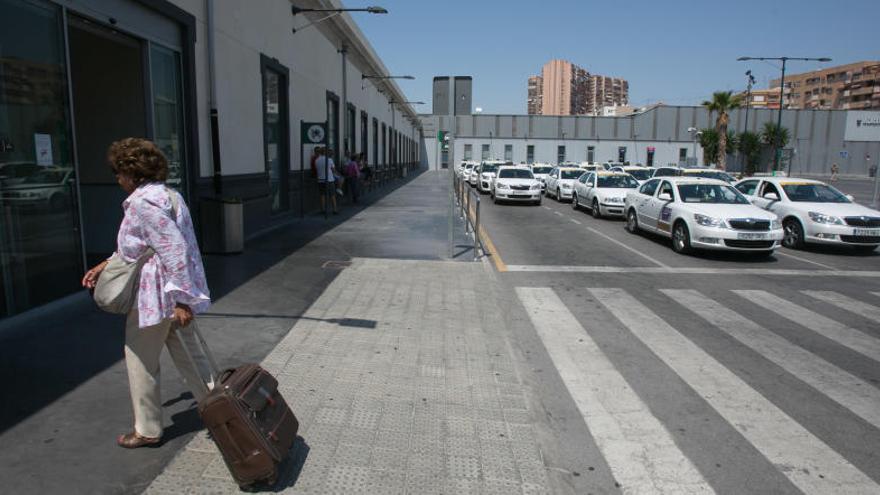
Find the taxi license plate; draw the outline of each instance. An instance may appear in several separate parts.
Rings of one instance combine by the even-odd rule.
[[[519,194],[511,194],[510,197],[513,198],[529,198],[530,196],[531,195]]]
[[[765,240],[769,238],[769,235],[764,233],[738,233],[737,239],[742,240]]]
[[[859,236],[876,237],[880,236],[880,229],[863,229],[855,228],[853,235],[855,236]]]

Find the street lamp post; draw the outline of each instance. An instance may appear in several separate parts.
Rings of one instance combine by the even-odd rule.
[[[790,60],[803,61],[809,61],[830,62],[832,58],[824,57],[817,58],[801,57],[739,57],[737,61],[760,60],[764,61],[769,60],[782,61],[781,71],[779,108],[777,117],[776,132],[774,147],[774,162],[773,171],[778,170],[781,156],[781,122],[784,99],[785,77],[786,62]]]
[[[363,8],[337,8],[325,9],[301,8],[291,4],[291,12],[294,17],[300,14],[312,12],[315,13],[327,13],[329,14],[298,28],[291,28],[294,34],[306,28],[324,21],[345,12],[365,12],[373,14],[386,14],[389,12],[384,8],[376,6],[371,6]]]
[[[753,85],[756,81],[755,77],[752,74],[752,70],[747,70],[745,74],[746,74],[747,78],[747,92],[746,107],[743,132],[748,132],[748,123],[749,111],[751,104],[751,90]]]

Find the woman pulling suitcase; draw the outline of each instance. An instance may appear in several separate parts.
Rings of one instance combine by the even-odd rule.
[[[189,210],[178,192],[165,186],[168,170],[167,160],[155,144],[145,139],[127,138],[113,143],[108,150],[108,160],[120,186],[129,195],[123,203],[124,217],[117,234],[117,250],[111,257],[89,270],[82,279],[82,286],[95,290],[96,301],[101,305],[99,296],[112,300],[113,308],[107,311],[126,313],[125,357],[134,412],[134,430],[117,437],[117,444],[126,449],[157,445],[163,433],[159,360],[163,347],[167,346],[172,359],[197,400],[201,400],[213,385],[212,367],[196,341],[194,315],[204,311],[210,304],[209,292]]]

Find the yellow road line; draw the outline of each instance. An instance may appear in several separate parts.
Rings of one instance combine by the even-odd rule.
[[[498,272],[508,272],[507,266],[502,259],[491,239],[484,228],[480,225],[480,237],[484,248],[490,256]]]

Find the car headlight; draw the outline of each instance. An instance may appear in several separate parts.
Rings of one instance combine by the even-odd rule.
[[[824,224],[845,225],[844,221],[838,217],[827,215],[817,212],[811,212],[813,211],[807,213],[813,222]]]
[[[780,229],[782,228],[782,224],[780,220],[776,219],[775,220],[771,220],[771,227],[770,225],[771,230],[775,230]]]
[[[536,183],[531,185],[530,189],[535,190],[537,190],[541,188],[541,184],[540,183]]]
[[[509,187],[507,184],[501,183],[496,183],[495,187],[497,188],[495,189],[509,189]]]
[[[564,183],[560,186],[564,189],[571,189],[571,184]]]
[[[606,203],[614,203],[621,204],[624,202],[624,198],[620,197],[608,197],[604,199]]]
[[[724,220],[699,214],[694,214],[694,218],[696,222],[700,225],[710,227],[725,227],[725,223]]]

